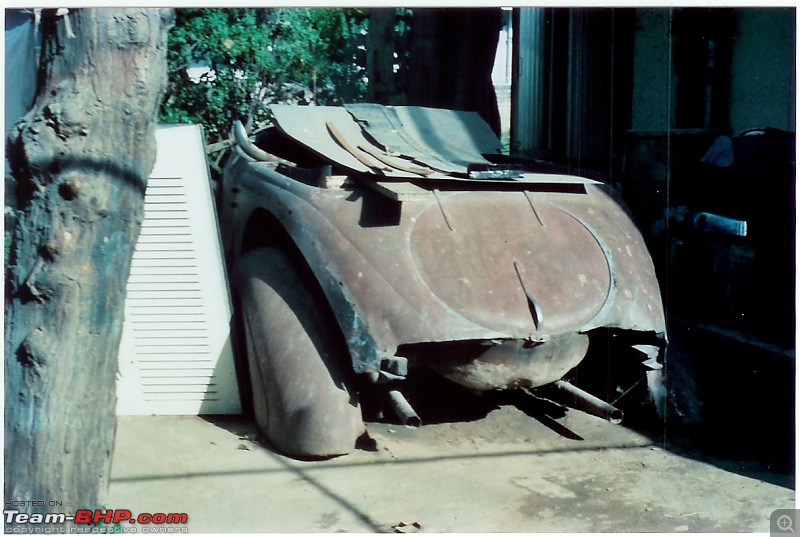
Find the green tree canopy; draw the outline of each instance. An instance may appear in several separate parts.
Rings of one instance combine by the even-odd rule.
[[[267,9],[178,9],[176,25],[170,33],[168,56],[170,81],[168,91],[161,108],[160,119],[166,122],[190,122],[203,124],[209,141],[226,138],[233,121],[240,118],[251,131],[265,125],[269,119],[266,105],[279,102],[328,104],[363,100],[366,93],[363,45],[367,22],[365,13],[356,9],[271,8]]]
[[[209,143],[227,139],[232,122],[239,118],[251,133],[269,123],[268,105],[275,103],[304,104],[341,104],[367,100],[387,104],[406,104],[477,111],[499,132],[499,116],[491,75],[502,15],[500,8],[478,9],[385,8],[376,10],[332,8],[198,8],[178,10],[176,24],[168,37],[169,85],[160,113],[160,121],[202,123]]]

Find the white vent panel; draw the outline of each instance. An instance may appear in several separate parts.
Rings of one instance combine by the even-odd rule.
[[[117,413],[122,415],[217,414],[241,412],[230,339],[231,308],[210,187],[201,132],[198,126],[163,126],[157,130],[158,158],[146,190],[144,219],[133,257],[127,289],[123,335],[120,350],[120,371]]]

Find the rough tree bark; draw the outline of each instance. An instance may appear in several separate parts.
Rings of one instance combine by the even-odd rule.
[[[62,501],[66,510],[101,507],[108,481],[116,427],[115,418],[117,355],[121,333],[125,289],[133,248],[141,226],[145,186],[155,160],[154,132],[157,108],[166,80],[166,35],[174,16],[171,9],[72,9],[67,18],[46,10],[41,24],[44,38],[37,95],[32,109],[9,136],[8,155],[17,184],[18,214],[6,276],[5,327],[5,501],[43,501],[45,507],[25,507],[22,512],[45,512],[48,501]]]

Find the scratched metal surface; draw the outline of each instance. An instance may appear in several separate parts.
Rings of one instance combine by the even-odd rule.
[[[373,173],[335,139],[326,124],[333,121],[351,149],[371,141],[346,109],[276,107],[280,128],[340,166],[352,169],[357,181],[345,188],[327,188],[301,183],[243,156],[233,160],[227,176],[243,191],[237,196],[235,215],[222,221],[234,222],[236,229],[225,236],[240,238],[249,217],[264,208],[277,218],[312,270],[328,300],[347,343],[355,372],[375,372],[400,350],[414,360],[428,360],[450,378],[477,389],[541,385],[559,379],[580,361],[587,349],[587,334],[598,328],[626,330],[641,335],[641,344],[666,339],[663,307],[651,260],[639,233],[618,197],[608,186],[581,177],[527,173],[521,182],[466,181],[452,184],[417,178],[414,183],[429,193],[400,203],[369,186],[370,179],[383,174]],[[443,147],[440,160],[471,158],[488,147],[488,137],[479,132],[460,157]],[[466,343],[428,352],[427,344]],[[419,131],[406,137],[418,140],[427,135]]]

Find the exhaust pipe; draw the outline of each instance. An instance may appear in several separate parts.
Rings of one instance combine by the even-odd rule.
[[[400,419],[404,425],[416,428],[421,426],[421,420],[420,418],[400,391],[396,390],[391,390],[388,394],[389,400],[393,410]]]
[[[251,142],[241,121],[236,120],[232,128],[232,136],[245,154],[258,161],[275,162],[286,165],[294,166],[294,164],[286,160],[271,154],[261,149]]]
[[[563,380],[553,382],[553,386],[561,392],[569,396],[569,401],[574,407],[587,413],[593,415],[603,418],[614,424],[620,424],[624,417],[623,412],[612,405],[577,387]]]

